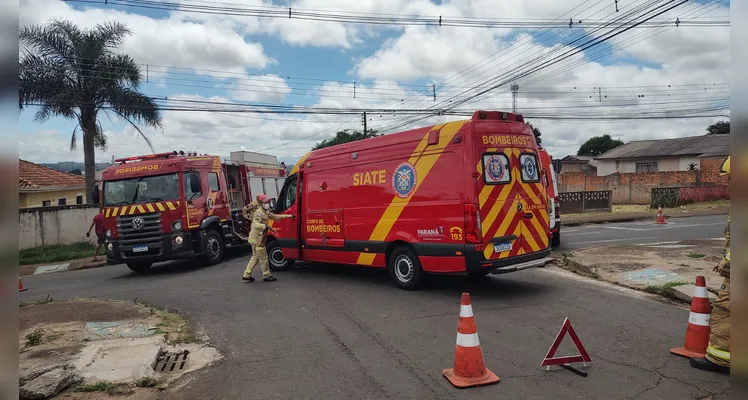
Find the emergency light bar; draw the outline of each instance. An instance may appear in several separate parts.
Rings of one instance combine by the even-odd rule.
[[[147,155],[130,157],[117,159],[114,160],[115,163],[121,163],[123,164],[129,161],[139,161],[151,159],[163,158],[167,158],[175,156],[197,156],[197,152],[189,152],[185,153],[184,151],[174,151],[170,152],[167,152]]]

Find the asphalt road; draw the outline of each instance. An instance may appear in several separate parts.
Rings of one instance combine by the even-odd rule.
[[[596,282],[550,267],[476,280],[461,276],[433,276],[424,290],[410,293],[393,287],[386,271],[328,265],[304,266],[292,271],[275,273],[279,281],[272,283],[244,283],[239,279],[247,259],[244,255],[219,266],[202,268],[185,261],[157,267],[147,276],[135,275],[123,266],[24,277],[24,286],[30,290],[19,295],[23,300],[40,299],[49,294],[57,300],[79,296],[131,300],[136,297],[184,313],[199,329],[203,329],[226,358],[219,364],[199,372],[164,395],[170,399],[528,399],[696,399],[712,394],[714,400],[729,398],[729,376],[693,370],[687,360],[670,354],[669,349],[683,344],[689,310],[648,298],[638,293]],[[498,385],[457,390],[441,376],[442,369],[452,367],[460,298],[462,291],[471,293],[481,345],[487,366],[502,379]],[[592,358],[586,379],[556,366],[549,371],[539,366],[566,316],[570,319]],[[566,343],[557,355],[570,355],[574,349]]]
[[[694,239],[723,239],[726,222],[726,215],[680,218],[672,218],[667,220],[667,224],[658,225],[651,221],[642,221],[623,223],[594,224],[561,228],[561,242],[560,251],[577,249],[594,246],[609,245],[624,245],[656,243]]]

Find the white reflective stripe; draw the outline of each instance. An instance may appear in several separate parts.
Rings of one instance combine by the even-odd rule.
[[[725,255],[725,257],[724,255],[725,260],[729,262],[730,260],[730,251],[728,250]]]
[[[479,346],[479,339],[477,333],[469,334],[464,334],[457,332],[456,345],[463,347],[475,347]]]
[[[471,305],[461,305],[459,317],[473,317],[473,313]]]
[[[711,346],[708,346],[707,351],[708,354],[712,356],[723,360],[730,361],[730,354],[729,352],[717,349]]]
[[[710,316],[710,314],[706,314],[698,313],[691,312],[689,316],[689,323],[692,324],[702,326],[709,326]]]
[[[704,298],[708,298],[707,289],[706,287],[702,287],[696,286],[694,289],[693,293],[693,297]]]

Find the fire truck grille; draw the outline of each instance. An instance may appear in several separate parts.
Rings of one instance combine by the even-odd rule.
[[[149,214],[144,214],[129,216],[121,216],[117,217],[117,226],[118,232],[122,245],[133,245],[156,244],[160,243],[160,236],[162,232],[160,213],[153,213]],[[135,221],[138,217],[143,220]]]

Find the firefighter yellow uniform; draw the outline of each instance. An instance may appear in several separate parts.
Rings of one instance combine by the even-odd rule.
[[[264,281],[273,281],[278,280],[271,275],[268,263],[268,255],[265,247],[265,243],[261,243],[263,233],[268,224],[269,220],[279,220],[293,218],[293,215],[278,215],[268,211],[269,205],[269,198],[263,196],[261,203],[262,207],[259,207],[254,213],[252,220],[248,241],[251,245],[252,249],[252,256],[249,261],[243,275],[242,280],[251,282],[255,279],[251,276],[254,268],[259,263],[261,267]]]
[[[710,320],[710,337],[705,358],[694,358],[689,361],[694,368],[730,374],[730,215],[728,214],[725,230],[725,237],[726,241],[723,259],[715,269],[724,279],[717,299],[713,305]],[[721,175],[730,174],[730,157],[723,164]]]

